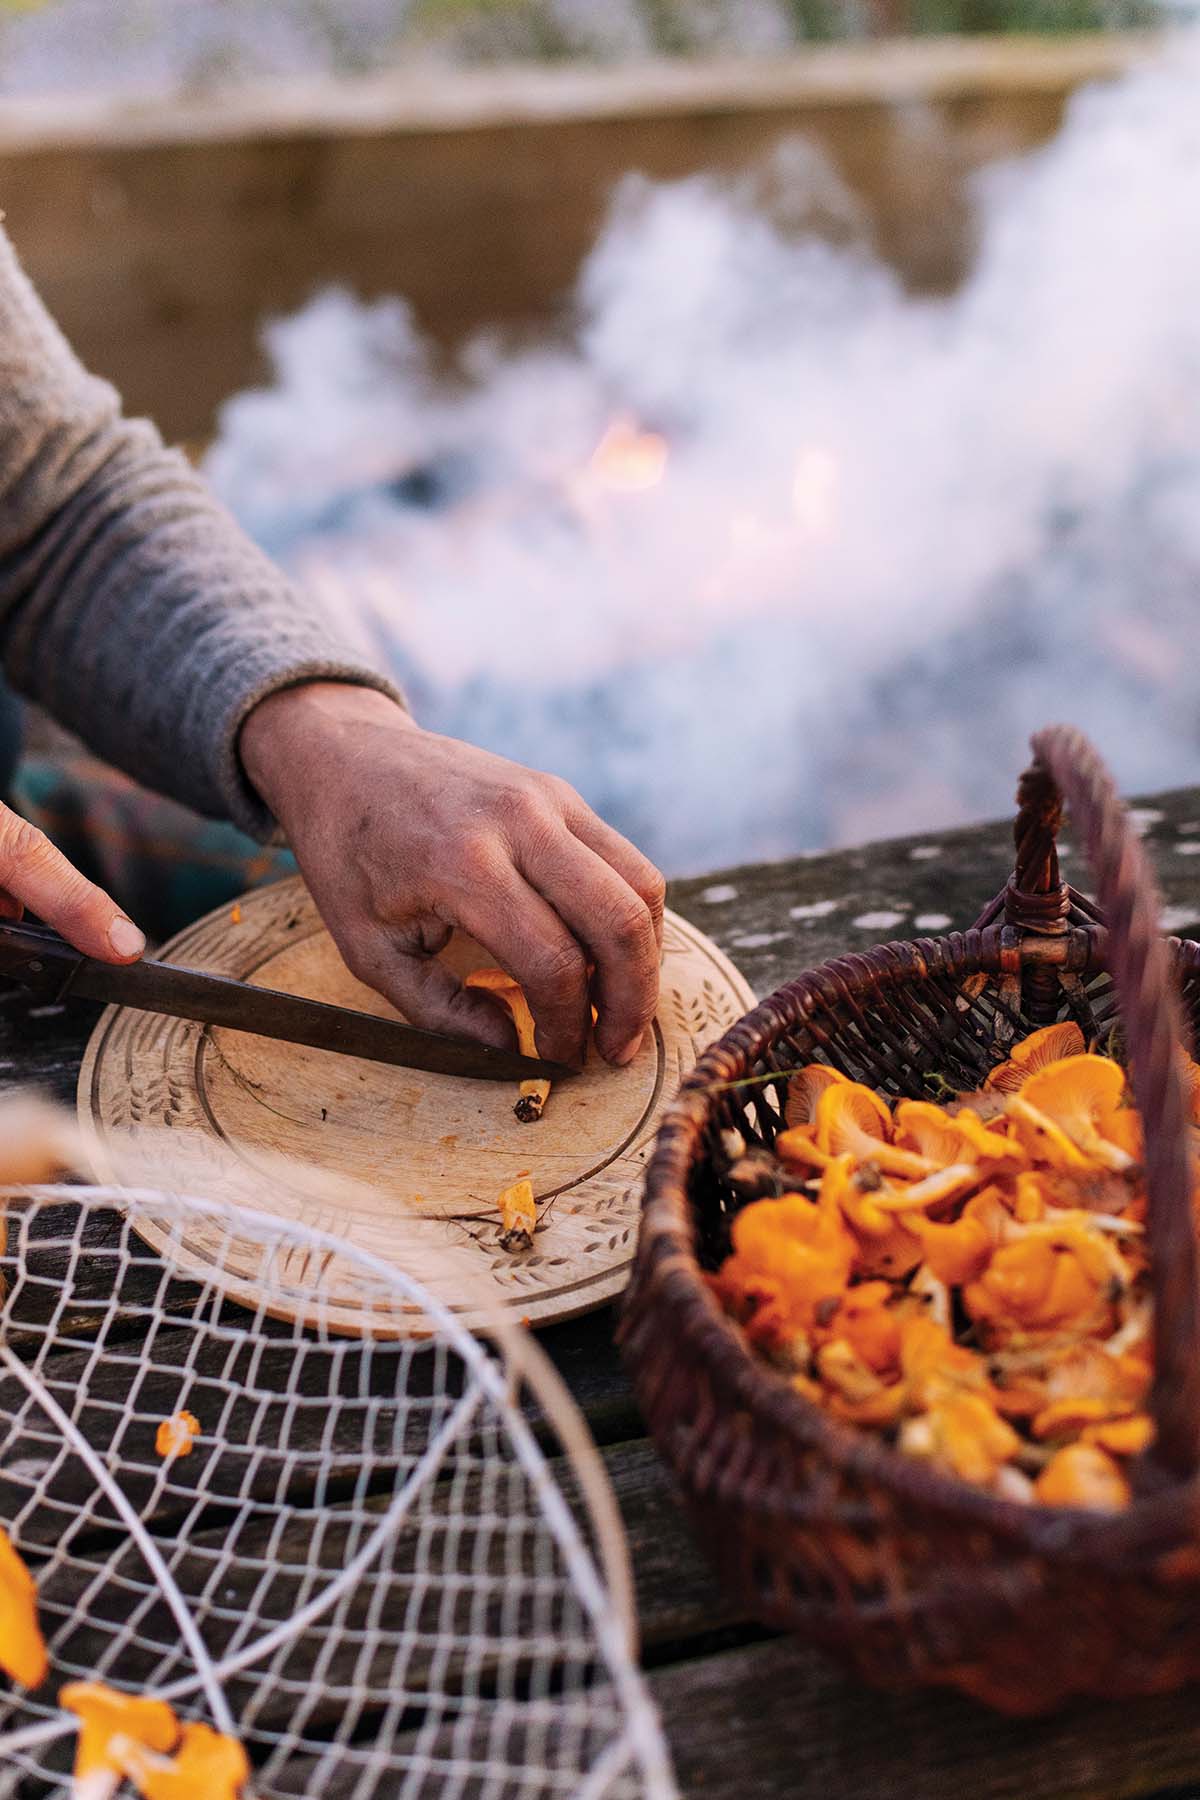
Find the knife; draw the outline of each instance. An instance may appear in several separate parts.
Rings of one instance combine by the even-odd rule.
[[[0,923],[0,976],[7,976],[53,1003],[77,996],[265,1036],[387,1064],[464,1077],[514,1082],[532,1079],[561,1080],[576,1072],[565,1066],[421,1029],[407,1024],[150,958],[132,964],[112,965],[84,956],[48,927],[27,921]]]

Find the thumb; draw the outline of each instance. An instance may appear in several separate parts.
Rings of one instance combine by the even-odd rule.
[[[105,892],[85,878],[37,828],[6,807],[0,806],[0,887],[17,905],[27,907],[82,953],[106,962],[129,962],[137,959],[145,949],[144,935]],[[7,908],[8,917],[15,909]]]

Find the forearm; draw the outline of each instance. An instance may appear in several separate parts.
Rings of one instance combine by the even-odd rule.
[[[85,374],[31,291],[0,231],[0,650],[9,679],[77,733],[101,756],[145,782],[209,814],[228,816],[260,836],[270,829],[270,816],[241,770],[237,749],[240,726],[263,697],[301,680],[329,679],[394,690],[339,644],[328,624],[293,591],[280,572],[250,543],[177,453],[165,450],[151,426],[122,420],[113,390]]]

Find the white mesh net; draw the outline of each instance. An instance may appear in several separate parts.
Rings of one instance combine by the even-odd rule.
[[[57,1708],[59,1686],[80,1678],[170,1699],[178,1711],[240,1737],[254,1764],[253,1795],[372,1800],[413,1797],[666,1796],[675,1791],[654,1714],[631,1656],[630,1586],[622,1534],[598,1457],[556,1375],[526,1333],[500,1322],[490,1346],[465,1333],[452,1313],[398,1271],[335,1238],[221,1204],[160,1193],[71,1188],[34,1189],[10,1210],[0,1333],[0,1518],[36,1579],[52,1675],[33,1695],[6,1688],[0,1701],[0,1794],[13,1800],[69,1793],[75,1721]],[[188,1454],[163,1457],[155,1447],[160,1425],[185,1410],[200,1424]],[[334,1335],[325,1296],[335,1265],[340,1319],[351,1282],[366,1335]],[[232,1270],[241,1304],[227,1297]]]

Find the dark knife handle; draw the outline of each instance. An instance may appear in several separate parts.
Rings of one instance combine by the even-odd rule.
[[[9,978],[51,1003],[64,997],[76,972],[86,958],[50,928],[37,923],[23,921],[19,923],[0,923],[0,978]]]

